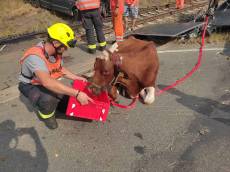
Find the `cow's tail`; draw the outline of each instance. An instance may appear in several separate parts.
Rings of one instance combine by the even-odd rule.
[[[142,89],[140,93],[140,95],[142,98],[144,103],[146,104],[150,104],[154,102],[155,98],[155,88],[153,87],[147,87],[143,89]]]

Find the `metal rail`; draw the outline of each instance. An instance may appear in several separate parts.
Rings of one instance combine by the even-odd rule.
[[[149,14],[143,17],[138,19],[136,23],[138,25],[143,25],[149,22],[156,21],[157,19],[161,19],[178,14],[182,13],[188,10],[196,10],[201,7],[208,5],[208,2],[206,1],[204,2],[197,3],[195,4],[191,4],[191,5],[186,7],[183,9],[179,10],[175,8],[168,8],[168,11],[165,10],[161,11],[159,10],[158,12],[160,13],[149,13],[149,11],[145,9],[144,12]],[[105,34],[109,34],[113,32],[113,29],[111,28],[105,28],[104,30]]]
[[[208,2],[206,1],[201,1],[203,2],[196,3],[192,3],[183,9],[179,10],[175,8],[175,4],[170,4],[159,6],[153,6],[148,8],[144,8],[140,9],[140,14],[141,18],[138,18],[137,23],[137,25],[144,24],[146,24],[148,22],[154,21],[157,19],[161,19],[170,16],[187,11],[188,10],[193,10],[200,7],[205,7],[203,6],[208,5]],[[2,44],[13,43],[35,38],[41,38],[46,36],[46,32],[45,31],[42,31],[38,32],[34,32],[17,35],[11,36],[4,38],[0,38],[0,45]],[[104,24],[105,22],[104,33],[107,34],[111,34],[113,31],[111,24],[107,24],[111,22],[111,17],[109,17],[105,19]],[[75,30],[80,27],[80,24],[76,24],[74,25],[70,26]],[[85,35],[84,33],[79,33],[80,37],[84,39]],[[110,26],[106,26],[106,24],[108,25]]]

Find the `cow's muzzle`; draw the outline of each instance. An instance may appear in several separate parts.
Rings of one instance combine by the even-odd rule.
[[[88,87],[92,92],[93,94],[98,95],[103,91],[107,90],[107,87],[105,86],[101,86],[96,84],[92,82],[91,83]]]

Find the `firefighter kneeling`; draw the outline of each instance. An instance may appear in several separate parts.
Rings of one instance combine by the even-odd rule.
[[[59,102],[66,96],[75,96],[78,101],[82,104],[87,104],[88,102],[93,100],[84,93],[78,90],[72,88],[63,84],[56,79],[63,77],[73,80],[77,79],[86,81],[86,79],[82,77],[78,76],[74,74],[64,67],[62,66],[63,62],[62,57],[63,52],[67,50],[69,47],[72,48],[76,46],[76,42],[73,30],[67,25],[62,23],[58,23],[53,25],[47,29],[48,35],[47,41],[40,42],[35,46],[27,50],[24,55],[20,60],[21,68],[21,72],[19,78],[19,85],[18,87],[20,91],[32,104],[37,110],[39,116],[45,123],[48,128],[53,129],[58,127],[55,116],[55,111],[57,107]]]

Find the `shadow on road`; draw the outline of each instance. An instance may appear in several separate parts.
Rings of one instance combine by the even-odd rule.
[[[64,96],[59,103],[56,111],[55,116],[58,119],[66,120],[77,121],[91,123],[92,121],[93,120],[87,119],[79,118],[66,116],[66,111],[68,104],[69,97],[68,96]],[[27,98],[25,98],[21,93],[19,97],[19,98],[21,102],[25,105],[28,111],[35,114],[40,121],[41,119],[40,120],[39,116],[35,107],[33,107],[33,105],[29,102]]]
[[[25,171],[42,172],[46,172],[48,168],[48,159],[46,151],[43,146],[41,141],[36,130],[33,127],[29,128],[15,128],[15,122],[11,120],[7,120],[0,123],[0,171],[19,172]],[[28,150],[22,150],[18,148],[18,144],[23,145],[23,149],[31,147],[31,145],[24,145],[22,144],[26,142],[20,137],[27,135],[33,140],[34,144],[32,147],[35,147],[35,156],[33,156],[33,152],[31,152]]]
[[[217,109],[228,113],[230,112],[230,104],[228,103],[221,103],[217,101],[206,98],[190,95],[184,93],[174,88],[167,91],[169,93],[177,96],[179,97],[175,100],[179,103],[192,110],[196,112],[204,115],[208,117],[210,117],[213,111]],[[230,125],[230,116],[229,114],[229,119],[221,118],[211,118],[213,119],[223,123],[227,125]],[[230,101],[230,94],[228,93],[224,94],[226,95],[221,96],[222,101],[225,102],[225,101],[228,102]],[[167,87],[166,85],[159,85],[157,86],[161,89]]]
[[[230,57],[230,41],[226,41],[224,47],[223,54]]]

